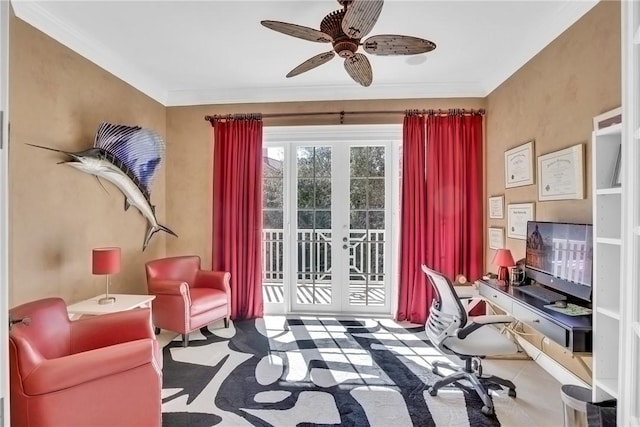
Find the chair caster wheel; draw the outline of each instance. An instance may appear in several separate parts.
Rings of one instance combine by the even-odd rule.
[[[494,415],[494,409],[485,405],[481,409],[482,413],[488,416],[490,416]]]
[[[429,394],[432,396],[437,396],[437,389],[433,388],[435,387],[430,387],[428,390]]]
[[[515,389],[509,389],[508,392],[508,396],[512,398],[516,398],[517,394]]]

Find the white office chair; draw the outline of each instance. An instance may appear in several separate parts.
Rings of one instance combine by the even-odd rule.
[[[474,317],[472,322],[468,323],[467,314],[458,297],[450,280],[422,264],[422,269],[433,287],[435,295],[425,329],[427,337],[444,355],[455,355],[464,361],[464,367],[438,361],[433,363],[432,372],[440,376],[439,368],[445,368],[455,372],[435,382],[428,390],[431,396],[436,396],[439,389],[454,382],[465,379],[470,382],[484,404],[481,411],[487,415],[494,415],[493,403],[484,384],[493,384],[508,388],[509,397],[516,397],[515,385],[510,381],[494,376],[482,376],[481,359],[486,356],[516,353],[517,345],[497,329],[487,325],[512,323],[514,318],[508,315],[487,315]]]

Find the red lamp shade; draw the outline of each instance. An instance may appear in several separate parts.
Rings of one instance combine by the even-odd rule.
[[[107,248],[99,248],[93,249],[92,256],[92,274],[97,275],[114,274],[119,272],[121,267],[121,250],[117,247],[109,247]]]
[[[514,266],[515,262],[513,257],[509,249],[498,249],[495,254],[492,263],[498,267],[498,280],[506,280],[508,276],[508,271],[507,267]]]

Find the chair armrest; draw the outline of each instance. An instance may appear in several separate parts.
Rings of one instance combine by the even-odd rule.
[[[39,366],[24,379],[23,384],[25,393],[29,395],[40,395],[70,388],[129,370],[147,364],[153,364],[154,352],[152,339],[143,339],[135,341],[124,343],[71,355],[55,359],[44,360]]]
[[[189,293],[189,287],[188,283],[178,280],[156,279],[148,279],[148,290],[150,294],[159,295],[180,295],[188,297]]]
[[[486,325],[493,324],[501,324],[510,323],[516,320],[512,316],[508,315],[485,315],[481,316],[474,317],[472,322],[466,326],[458,330],[456,335],[459,339],[463,339],[473,332]]]
[[[230,295],[230,272],[218,271],[199,270],[197,274],[195,283],[193,287],[204,287],[218,289],[224,291],[228,295]]]
[[[72,354],[145,338],[155,339],[151,324],[151,312],[149,308],[139,308],[126,311],[111,313],[98,316],[82,318],[70,323],[70,350]]]

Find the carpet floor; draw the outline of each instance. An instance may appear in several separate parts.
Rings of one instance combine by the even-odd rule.
[[[499,426],[502,411],[506,413],[509,420],[514,420],[514,401],[502,390],[491,391],[497,415],[488,417],[481,413],[482,402],[472,389],[461,383],[441,390],[435,398],[426,393],[427,386],[440,378],[431,373],[430,366],[435,360],[447,360],[427,341],[423,326],[399,323],[389,319],[347,319],[305,316],[297,317],[270,316],[264,318],[233,323],[226,329],[216,324],[191,334],[189,348],[182,348],[179,336],[163,348],[163,426],[386,426]]]

